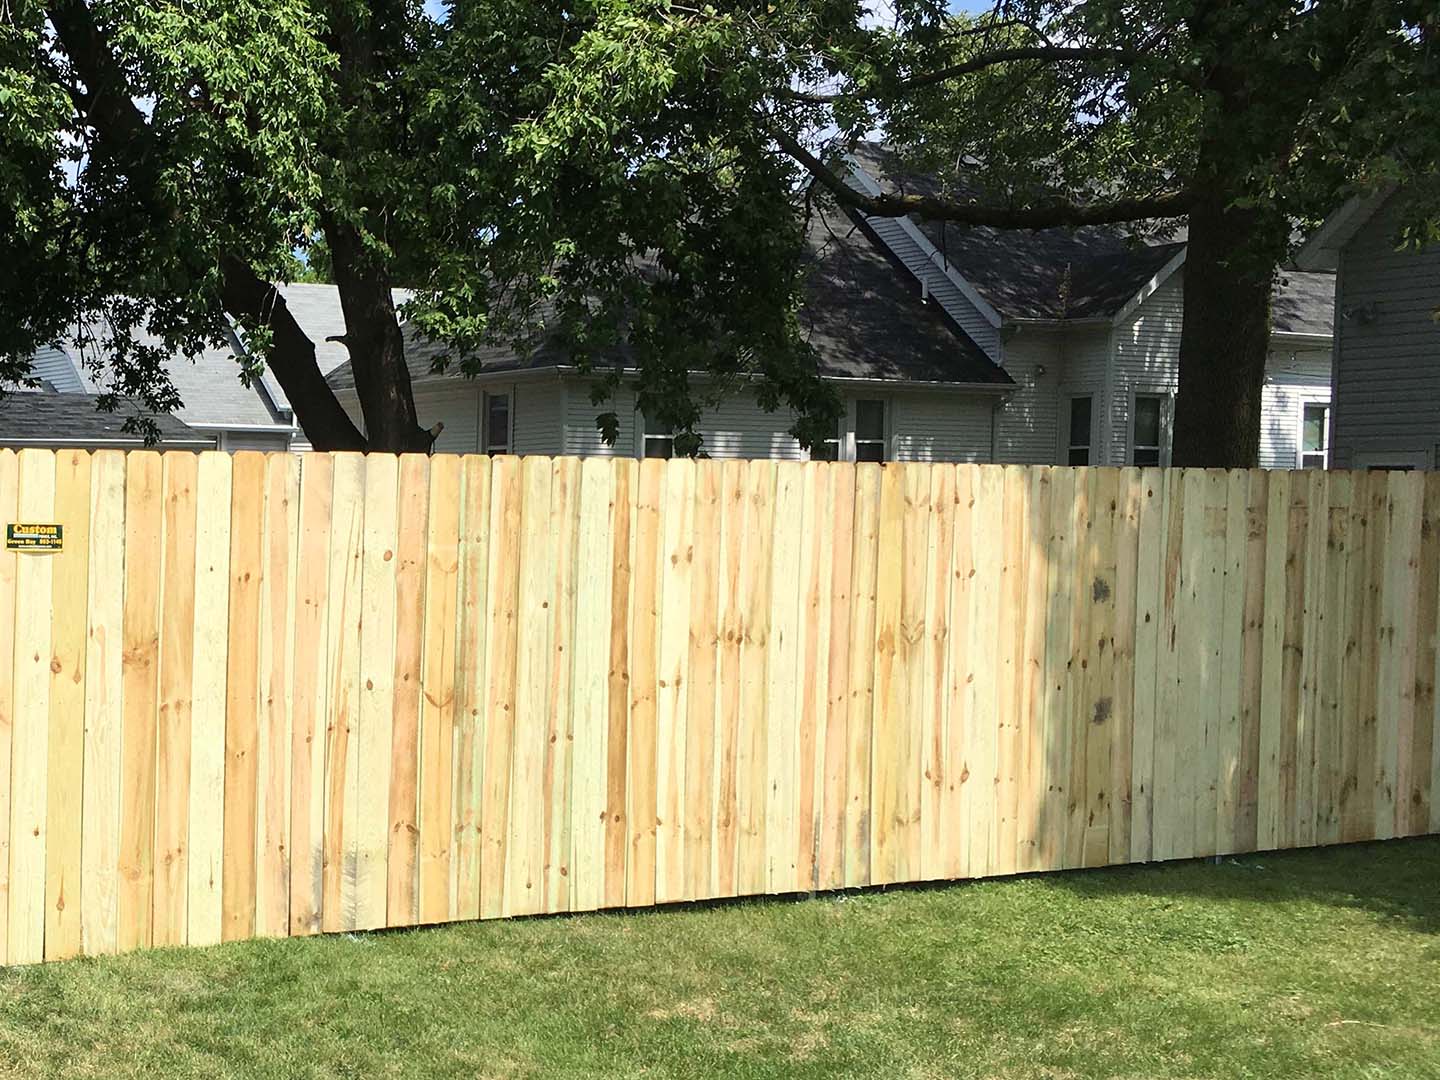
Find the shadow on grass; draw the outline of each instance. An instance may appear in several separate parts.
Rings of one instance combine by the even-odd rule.
[[[1217,864],[1209,859],[1051,874],[1050,882],[1077,897],[1094,899],[1139,896],[1155,898],[1189,898],[1228,901],[1321,903],[1401,920],[1417,931],[1440,935],[1440,837],[1417,838],[1222,857]]]

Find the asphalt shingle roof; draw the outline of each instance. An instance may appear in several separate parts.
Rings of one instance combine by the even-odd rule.
[[[1014,230],[969,226],[915,217],[913,221],[955,269],[1007,320],[1104,318],[1113,316],[1185,246],[1183,239],[1167,243],[1148,243],[1113,225],[1072,229]],[[1286,271],[1277,286],[1274,301],[1274,328],[1276,332],[1330,333],[1333,314],[1334,278],[1329,274]],[[862,142],[854,149],[854,157],[887,193],[973,196],[961,182],[944,182],[906,168],[897,156],[880,143]]]
[[[0,445],[42,445],[76,443],[93,443],[143,445],[143,437],[123,431],[125,419],[142,411],[136,404],[123,400],[115,413],[99,412],[94,395],[70,393],[17,392],[0,396]],[[158,427],[162,446],[190,448],[213,447],[214,440],[172,416],[161,414],[150,417]]]
[[[921,300],[918,285],[858,217],[817,205],[812,212],[808,240],[812,261],[800,318],[802,330],[818,352],[821,374],[833,378],[928,382],[933,383],[1013,385],[1013,381],[935,304]],[[553,339],[545,339],[526,356],[502,344],[478,350],[466,359],[483,373],[567,366],[569,358]],[[436,378],[431,366],[444,347],[404,325],[407,367],[416,381]],[[326,379],[335,390],[354,387],[353,372],[347,362],[332,370]],[[451,366],[445,376],[459,376],[458,366]]]

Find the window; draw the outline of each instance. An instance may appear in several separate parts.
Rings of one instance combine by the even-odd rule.
[[[1330,407],[1328,403],[1318,402],[1304,403],[1302,417],[1301,448],[1300,466],[1307,469],[1316,468],[1323,469],[1328,467],[1329,439],[1329,419]]]
[[[647,412],[643,417],[644,432],[643,437],[643,457],[648,458],[657,458],[668,459],[674,457],[674,442],[673,431]]]
[[[1067,464],[1074,466],[1090,464],[1092,416],[1092,396],[1071,397],[1068,436]]]
[[[885,404],[882,400],[863,399],[854,401],[854,418],[855,460],[861,462],[882,462],[886,461],[885,446]]]
[[[1136,466],[1157,466],[1161,465],[1163,421],[1165,399],[1162,394],[1135,394],[1132,416],[1132,448],[1131,463]]]
[[[487,454],[505,454],[511,452],[511,395],[507,393],[485,393],[484,398],[484,416],[482,440],[482,451]]]

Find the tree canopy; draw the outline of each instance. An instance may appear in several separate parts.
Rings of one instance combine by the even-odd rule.
[[[713,388],[745,380],[767,406],[792,408],[802,443],[829,428],[838,409],[797,326],[808,199],[818,192],[869,215],[915,214],[1019,229],[1129,220],[1156,229],[1187,220],[1191,237],[1176,462],[1243,465],[1253,460],[1271,278],[1301,222],[1313,221],[1351,192],[1394,181],[1415,187],[1409,239],[1434,238],[1440,106],[1433,5],[1416,0],[1004,0],[983,16],[954,15],[938,0],[891,0],[882,17],[858,0],[464,2],[435,17],[420,2],[339,0],[14,0],[0,20],[0,222],[9,248],[0,270],[0,378],[23,378],[33,349],[93,325],[113,390],[162,411],[176,405],[162,355],[221,341],[232,323],[284,388],[312,442],[327,448],[423,449],[391,288],[413,289],[405,315],[463,367],[473,345],[498,338],[527,346],[544,325],[597,380],[597,414],[613,430],[603,399],[622,377],[636,380],[642,406],[691,437]],[[297,255],[337,283],[366,433],[340,409],[274,282],[295,276]],[[941,178],[939,195],[870,197],[845,184],[838,151],[873,132]],[[160,344],[137,344],[143,326]]]

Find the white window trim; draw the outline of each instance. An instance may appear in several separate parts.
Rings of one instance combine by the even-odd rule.
[[[1126,425],[1126,446],[1125,463],[1134,466],[1134,457],[1137,446],[1135,439],[1136,399],[1141,396],[1161,398],[1159,467],[1169,467],[1173,442],[1174,389],[1168,386],[1139,384],[1132,387],[1128,403],[1128,415]]]
[[[513,454],[515,445],[515,425],[517,409],[517,392],[513,384],[483,390],[480,396],[478,434],[479,452],[483,454]],[[502,396],[507,399],[508,422],[507,440],[502,450],[491,451],[489,435],[489,406],[492,398]]]
[[[1302,391],[1297,394],[1296,419],[1295,469],[1305,469],[1304,460],[1306,455],[1304,439],[1305,412],[1308,406],[1323,405],[1327,408],[1324,453],[1325,462],[1323,468],[1328,470],[1332,467],[1333,443],[1333,405],[1329,393],[1306,393]]]

